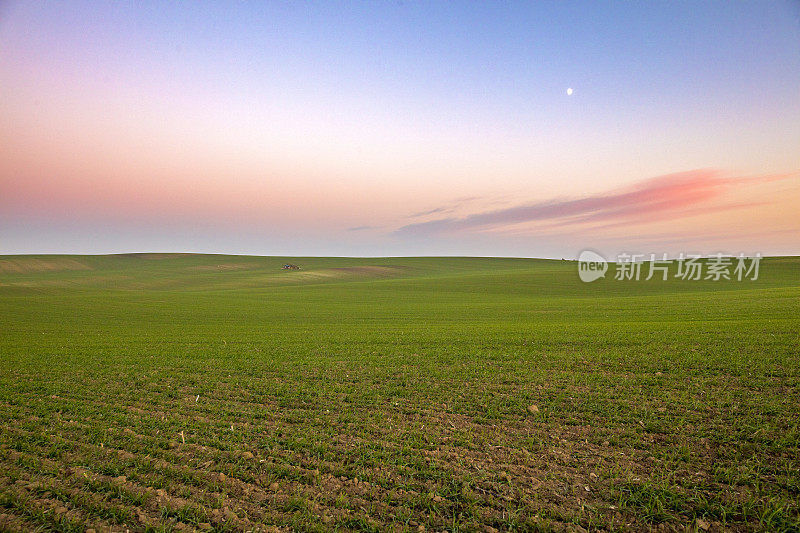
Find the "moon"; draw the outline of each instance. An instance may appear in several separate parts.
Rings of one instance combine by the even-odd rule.
[[[567,95],[570,96],[573,94],[573,90],[572,88],[568,88],[566,92]]]

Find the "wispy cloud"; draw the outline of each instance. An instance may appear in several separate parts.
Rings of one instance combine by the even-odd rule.
[[[554,225],[570,225],[590,223],[607,224],[624,221],[647,221],[685,216],[687,212],[717,197],[727,190],[744,184],[785,179],[788,175],[757,177],[723,177],[718,170],[702,169],[656,177],[645,180],[630,188],[589,196],[570,199],[551,200],[512,207],[475,213],[460,218],[450,217],[406,225],[393,232],[400,236],[417,236],[444,233],[481,231],[528,222],[544,222]]]
[[[467,204],[482,199],[478,196],[466,196],[457,198],[448,204],[408,215],[408,218],[417,218],[424,217],[436,214],[447,214],[452,213],[462,208]]]
[[[417,218],[427,216],[434,214],[447,212],[452,210],[444,207],[438,207],[436,208],[416,213],[409,215],[409,218]]]
[[[347,228],[347,231],[353,232],[360,231],[365,231],[369,230],[378,229],[376,226],[364,225],[360,226],[359,226]]]

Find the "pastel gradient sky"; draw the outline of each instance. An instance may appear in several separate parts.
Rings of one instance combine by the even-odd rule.
[[[106,253],[148,251],[237,253],[267,255],[477,255],[575,258],[584,247],[604,252],[800,255],[800,2],[412,2],[66,2],[10,1],[0,2],[0,253]]]

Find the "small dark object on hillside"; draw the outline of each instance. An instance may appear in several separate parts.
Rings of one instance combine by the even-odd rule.
[[[300,270],[300,267],[296,265],[290,264],[286,263],[288,264],[284,264],[282,268],[285,270]]]

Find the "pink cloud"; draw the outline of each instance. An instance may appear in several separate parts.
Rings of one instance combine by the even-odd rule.
[[[785,179],[791,175],[783,175],[752,177],[723,177],[719,171],[708,169],[702,169],[661,176],[645,180],[629,188],[575,199],[546,201],[472,214],[461,218],[445,218],[402,226],[396,231],[396,235],[413,236],[443,233],[484,231],[527,222],[544,222],[561,226],[592,223],[646,222],[683,217],[726,192],[741,185]],[[709,210],[725,210],[731,206],[708,206]]]

